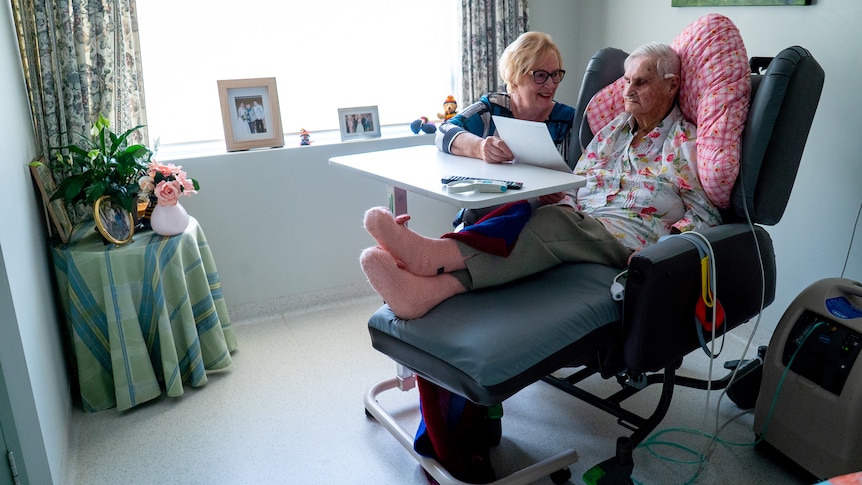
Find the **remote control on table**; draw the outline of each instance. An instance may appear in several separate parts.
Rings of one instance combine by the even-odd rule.
[[[453,181],[447,184],[447,190],[451,193],[467,192],[471,191],[496,193],[505,192],[507,189],[506,184],[502,182],[485,179],[483,180],[468,179],[461,181]]]
[[[448,184],[452,182],[458,181],[479,180],[488,180],[490,179],[461,176],[457,176],[447,175],[440,180],[444,184]],[[507,190],[519,190],[523,187],[523,183],[519,182],[500,180],[491,180],[494,182],[498,182],[506,185]]]

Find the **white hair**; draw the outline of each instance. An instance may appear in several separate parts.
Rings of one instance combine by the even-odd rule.
[[[681,61],[679,55],[668,45],[656,42],[652,42],[641,46],[634,50],[624,61],[624,69],[628,70],[631,61],[636,58],[648,58],[653,62],[659,75],[665,79],[676,76],[679,76],[680,72]]]

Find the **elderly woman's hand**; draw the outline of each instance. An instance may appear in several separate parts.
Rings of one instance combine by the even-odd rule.
[[[480,148],[481,158],[488,163],[500,163],[514,160],[514,156],[503,140],[494,136],[489,136],[481,140]]]

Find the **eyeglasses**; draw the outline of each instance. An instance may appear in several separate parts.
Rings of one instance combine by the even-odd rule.
[[[561,69],[556,71],[550,72],[543,70],[537,70],[529,71],[529,74],[531,74],[535,83],[539,84],[543,84],[550,78],[554,84],[560,83],[564,77],[566,71]]]

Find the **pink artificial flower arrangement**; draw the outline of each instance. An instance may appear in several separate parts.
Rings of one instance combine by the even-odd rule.
[[[180,169],[183,167],[172,164],[163,165],[157,162],[150,162],[147,166],[147,174],[138,179],[140,189],[139,196],[141,200],[154,199],[162,206],[172,206],[177,204],[180,195],[189,196],[196,194],[200,187],[196,180],[187,176],[186,172]]]

